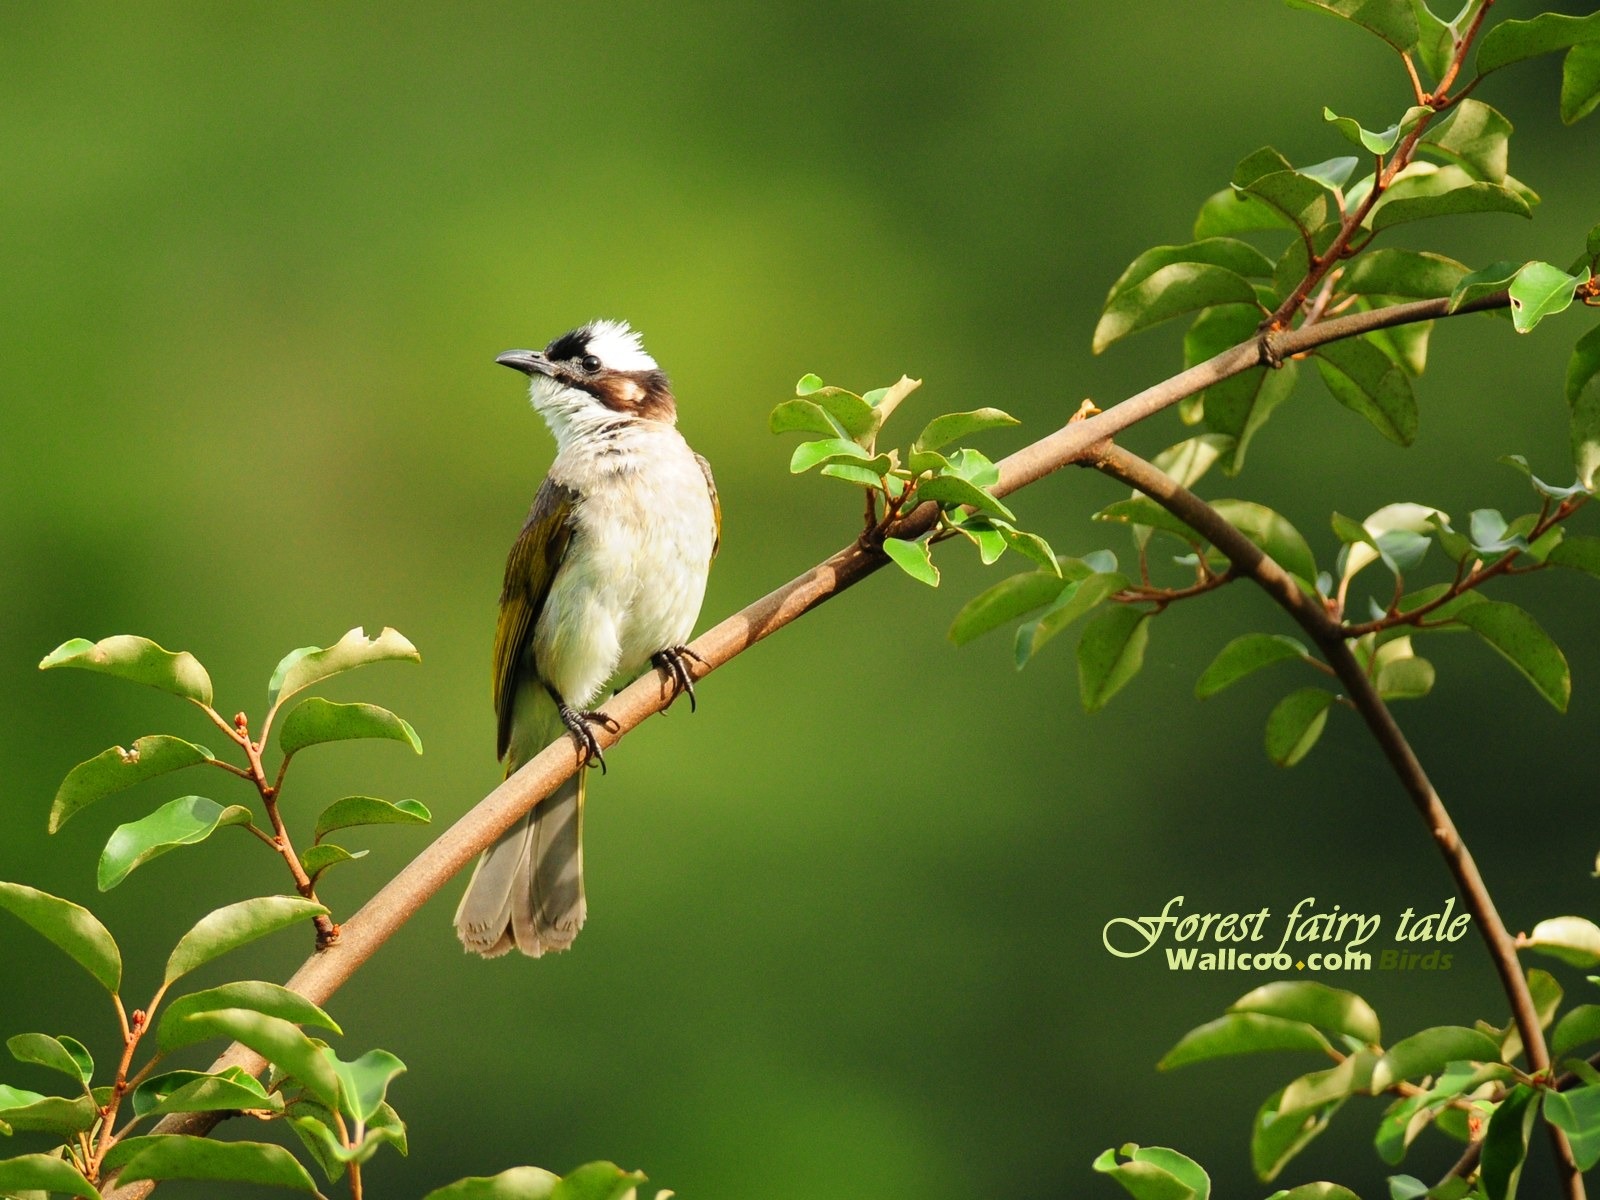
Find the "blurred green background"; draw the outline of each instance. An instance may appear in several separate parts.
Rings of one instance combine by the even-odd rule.
[[[426,661],[343,677],[328,694],[392,705],[422,733],[424,758],[384,743],[307,754],[285,803],[294,822],[347,791],[420,799],[451,820],[496,783],[487,665],[502,560],[552,452],[520,379],[491,361],[601,314],[631,319],[675,380],[686,437],[715,464],[727,521],[702,627],[797,573],[854,536],[860,503],[837,481],[791,477],[765,414],[806,370],[864,390],[909,373],[926,379],[901,435],[935,412],[996,403],[1025,422],[986,441],[996,456],[1061,423],[1085,395],[1110,403],[1176,368],[1180,330],[1171,326],[1090,358],[1088,337],[1108,282],[1147,245],[1185,241],[1194,210],[1245,153],[1270,142],[1302,164],[1346,152],[1320,105],[1384,126],[1409,102],[1400,66],[1375,38],[1275,2],[1133,4],[9,5],[0,20],[0,338],[5,397],[0,459],[0,768],[5,808],[0,874],[92,902],[122,940],[134,995],[153,986],[168,947],[208,906],[283,887],[271,860],[241,834],[159,861],[101,899],[92,866],[109,829],[190,788],[242,800],[221,776],[178,776],[106,803],[49,841],[43,819],[57,781],[74,762],[150,731],[216,740],[196,714],[161,694],[33,665],[65,638],[136,631],[209,665],[224,709],[260,711],[267,673],[287,649],[390,623],[416,641]],[[1144,674],[1099,717],[1081,714],[1069,636],[1018,675],[1003,634],[955,651],[943,635],[960,602],[1001,574],[949,545],[938,592],[885,572],[763,644],[617,750],[588,807],[589,925],[573,953],[542,961],[465,959],[448,928],[460,882],[429,904],[333,1002],[351,1052],[383,1045],[411,1065],[391,1095],[412,1126],[411,1159],[378,1158],[369,1194],[410,1197],[463,1174],[611,1157],[690,1197],[1112,1196],[1088,1160],[1122,1140],[1174,1145],[1202,1159],[1227,1194],[1251,1195],[1246,1134],[1258,1101],[1315,1062],[1263,1057],[1157,1075],[1152,1065],[1180,1034],[1261,980],[1110,958],[1100,928],[1184,894],[1189,910],[1289,909],[1302,896],[1382,915],[1440,906],[1452,887],[1410,807],[1347,712],[1292,774],[1265,760],[1261,720],[1290,679],[1267,675],[1200,705],[1192,681],[1228,637],[1286,622],[1242,586],[1171,611],[1155,630]],[[1418,445],[1401,452],[1308,380],[1257,441],[1246,476],[1206,487],[1277,506],[1332,560],[1331,509],[1359,516],[1393,499],[1524,512],[1527,485],[1493,459],[1522,452],[1549,478],[1568,479],[1561,374],[1584,318],[1568,314],[1525,339],[1482,317],[1437,329]],[[1562,912],[1592,913],[1600,640],[1585,580],[1542,576],[1511,589],[1567,647],[1577,692],[1563,719],[1482,645],[1440,638],[1436,697],[1401,714],[1516,930]],[[1506,71],[1478,93],[1517,122],[1511,168],[1546,197],[1536,219],[1459,218],[1410,236],[1467,261],[1572,257],[1600,213],[1596,125],[1559,126],[1554,59]],[[104,998],[41,940],[9,920],[0,931],[0,1030],[71,1032],[110,1054]],[[1391,1031],[1503,1014],[1486,956],[1465,941],[1450,972],[1327,976],[1371,998]],[[1069,471],[1018,497],[1021,517],[1068,554],[1127,542],[1086,515],[1122,494],[1100,477]],[[1372,1103],[1351,1105],[1283,1181],[1329,1177],[1383,1195]],[[371,857],[330,877],[325,894],[345,914],[423,843],[417,830],[375,829]],[[283,934],[205,973],[284,978],[307,947]],[[1171,413],[1127,438],[1148,454],[1183,436]],[[1433,1175],[1457,1148],[1428,1141],[1409,1167]],[[42,1090],[48,1080],[13,1064],[3,1081]]]

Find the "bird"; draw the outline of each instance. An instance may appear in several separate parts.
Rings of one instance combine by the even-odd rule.
[[[531,404],[554,436],[557,453],[506,562],[493,655],[493,698],[497,721],[497,752],[507,777],[565,731],[574,738],[583,761],[574,776],[522,818],[480,857],[455,915],[455,930],[465,950],[490,958],[516,949],[530,958],[569,948],[586,918],[581,835],[587,767],[605,763],[592,726],[615,724],[594,706],[608,687],[620,687],[653,664],[695,705],[691,660],[702,661],[688,646],[721,538],[721,508],[711,468],[676,429],[676,402],[668,379],[626,321],[596,320],[553,339],[544,350],[507,350],[494,361],[529,376]]]

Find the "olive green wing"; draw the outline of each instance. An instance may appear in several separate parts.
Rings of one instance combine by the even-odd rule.
[[[503,759],[509,746],[513,700],[518,682],[518,669],[556,573],[566,554],[573,535],[573,511],[579,493],[545,478],[507,561],[493,655],[493,695],[497,721],[497,755]]]
[[[695,457],[705,477],[713,510],[715,532],[712,556],[714,560],[720,548],[722,522],[722,513],[719,496],[709,463],[702,455],[695,453]]]

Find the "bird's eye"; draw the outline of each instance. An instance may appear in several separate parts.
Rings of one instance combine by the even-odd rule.
[[[591,355],[585,355],[580,362],[584,370],[593,373],[600,369],[601,363],[597,356]]]

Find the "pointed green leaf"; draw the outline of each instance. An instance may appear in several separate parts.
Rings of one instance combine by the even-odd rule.
[[[1202,239],[1182,246],[1157,246],[1141,254],[1112,285],[1106,300],[1107,306],[1118,295],[1142,282],[1161,268],[1178,263],[1205,263],[1226,269],[1244,277],[1260,276],[1267,277],[1272,274],[1272,262],[1256,248],[1245,242],[1224,237]]]
[[[1096,355],[1118,340],[1134,332],[1185,313],[1219,304],[1256,302],[1255,290],[1245,278],[1225,268],[1202,263],[1173,263],[1158,270],[1143,280],[1119,293],[1109,302],[1095,329],[1092,348]]]
[[[365,857],[369,852],[365,850],[353,852],[332,843],[320,843],[307,848],[300,856],[303,869],[315,884],[325,872],[334,866]]]
[[[883,548],[886,555],[903,571],[915,580],[933,587],[938,587],[940,577],[939,570],[932,562],[929,548],[925,543],[890,537],[884,539]]]
[[[1491,1117],[1484,1136],[1479,1175],[1480,1183],[1487,1200],[1513,1200],[1526,1155],[1529,1136],[1538,1108],[1538,1093],[1528,1085],[1519,1084],[1509,1092]]]
[[[966,506],[1010,520],[1015,520],[1015,514],[999,500],[980,487],[954,475],[944,475],[925,480],[918,484],[916,495],[917,499],[935,502],[943,506]]]
[[[254,1050],[286,1074],[292,1076],[318,1101],[329,1106],[338,1103],[338,1077],[318,1046],[291,1022],[243,1007],[195,1010],[173,1024],[184,1026],[181,1030],[175,1028],[176,1040],[185,1044],[216,1038],[232,1039]]]
[[[110,992],[116,993],[120,985],[122,965],[118,948],[109,931],[85,908],[41,891],[20,884],[0,882],[0,908],[4,908],[52,942],[87,971]]]
[[[1265,229],[1289,228],[1292,224],[1284,215],[1255,197],[1240,192],[1230,187],[1216,192],[1205,201],[1198,214],[1193,229],[1194,238],[1203,239]]]
[[[1518,333],[1528,333],[1545,317],[1564,311],[1573,301],[1576,289],[1589,281],[1590,273],[1586,267],[1579,275],[1571,275],[1548,263],[1531,261],[1519,271],[1509,287],[1509,293],[1514,325]]]
[[[1441,1026],[1427,1029],[1397,1042],[1387,1050],[1374,1069],[1371,1088],[1376,1093],[1383,1092],[1402,1080],[1414,1080],[1431,1075],[1438,1075],[1449,1063],[1458,1061],[1496,1062],[1500,1059],[1498,1042],[1478,1030],[1457,1026]]]
[[[353,1062],[343,1062],[330,1049],[324,1048],[323,1053],[340,1083],[341,1110],[352,1121],[364,1124],[373,1117],[385,1099],[387,1088],[394,1078],[406,1070],[406,1065],[394,1055],[384,1050],[371,1050]]]
[[[1049,641],[1079,618],[1090,611],[1116,592],[1128,586],[1130,581],[1122,574],[1113,571],[1097,573],[1072,582],[1060,592],[1052,606],[1038,618],[1019,627],[1014,642],[1015,659],[1019,669]]]
[[[349,739],[387,739],[406,743],[418,754],[422,753],[422,745],[414,729],[405,721],[386,709],[374,705],[359,703],[333,703],[317,696],[301,701],[286,717],[279,731],[280,751],[288,757],[311,745]]]
[[[154,1136],[123,1166],[117,1180],[120,1186],[143,1180],[183,1179],[263,1184],[316,1194],[315,1184],[296,1160],[280,1146],[254,1142],[224,1142],[198,1136],[171,1134]]]
[[[1443,216],[1476,213],[1505,212],[1531,219],[1532,211],[1529,199],[1508,176],[1505,183],[1476,182],[1467,172],[1453,165],[1439,166],[1418,161],[1413,163],[1380,198],[1368,218],[1369,226],[1375,233],[1403,223]]]
[[[101,1193],[72,1165],[52,1154],[36,1153],[0,1160],[0,1190],[8,1194],[33,1191],[62,1194],[90,1200],[101,1200]]]
[[[46,1096],[26,1090],[0,1085],[0,1122],[18,1132],[44,1132],[66,1137],[91,1128],[98,1118],[96,1105],[85,1094],[72,1098]]]
[[[879,419],[871,404],[861,397],[840,388],[825,388],[811,394],[812,400],[850,438],[861,442],[869,437],[878,429]]]
[[[147,1079],[135,1089],[132,1099],[135,1115],[156,1116],[172,1113],[201,1112],[232,1112],[254,1110],[283,1112],[283,1100],[276,1094],[267,1092],[257,1079],[234,1067],[229,1073],[214,1075],[191,1071],[174,1071]]]
[[[1336,1100],[1319,1109],[1306,1112],[1279,1112],[1285,1090],[1280,1090],[1267,1098],[1257,1112],[1252,1125],[1251,1154],[1252,1165],[1258,1178],[1264,1182],[1273,1180],[1290,1161],[1326,1128],[1332,1116],[1342,1104],[1343,1100]]]
[[[1319,688],[1304,688],[1291,693],[1278,703],[1269,715],[1266,727],[1266,748],[1269,758],[1280,766],[1293,767],[1314,747],[1321,735],[1327,719],[1327,708],[1337,699],[1333,694]]]
[[[1579,1171],[1588,1171],[1600,1162],[1600,1086],[1591,1085],[1563,1092],[1551,1090],[1544,1093],[1543,1111],[1548,1122],[1566,1133]]]
[[[1060,569],[1057,558],[1049,544],[1039,535],[1014,528],[1005,522],[993,522],[1009,549],[1024,556],[1054,574],[1059,574]]]
[[[1600,106],[1600,41],[1592,41],[1573,47],[1564,60],[1560,105],[1561,120],[1567,124],[1574,124]]]
[[[1323,380],[1338,402],[1364,417],[1387,438],[1401,445],[1410,445],[1415,439],[1419,418],[1412,386],[1404,371],[1377,347],[1360,338],[1324,344],[1316,350],[1314,357]]]
[[[1304,1050],[1328,1054],[1330,1044],[1317,1029],[1302,1021],[1254,1012],[1229,1013],[1200,1026],[1186,1034],[1158,1063],[1158,1069],[1166,1070],[1200,1061],[1260,1052],[1284,1050]]]
[[[1144,1147],[1128,1144],[1120,1148],[1127,1161],[1119,1163],[1116,1149],[1108,1149],[1094,1160],[1092,1166],[1095,1171],[1106,1174],[1137,1200],[1206,1200],[1210,1193],[1210,1178],[1199,1165],[1178,1152],[1162,1147]]]
[[[774,408],[769,419],[769,428],[772,433],[801,432],[821,434],[825,437],[836,437],[844,435],[844,430],[831,421],[823,409],[813,401],[805,399],[795,399],[782,402]]]
[[[1313,179],[1331,189],[1342,189],[1348,182],[1355,169],[1360,165],[1360,159],[1354,156],[1339,156],[1314,165],[1297,168],[1300,174]]]
[[[1508,20],[1497,23],[1485,34],[1477,49],[1476,68],[1480,74],[1486,74],[1510,64],[1557,51],[1585,42],[1600,40],[1600,12],[1581,17],[1546,12],[1529,20]]]
[[[1459,165],[1474,179],[1499,184],[1505,181],[1507,170],[1509,136],[1513,131],[1512,123],[1491,106],[1470,98],[1460,100],[1445,122],[1432,125],[1420,141],[1423,146]]]
[[[1054,601],[1068,584],[1064,579],[1047,571],[1036,571],[1013,576],[994,585],[967,602],[956,616],[947,634],[955,645],[964,645],[983,634]]]
[[[1310,583],[1317,575],[1316,563],[1308,544],[1290,522],[1272,509],[1253,502],[1233,499],[1220,499],[1213,502],[1212,507],[1288,572]]]
[[[1546,561],[1552,564],[1584,572],[1600,579],[1600,539],[1594,536],[1569,534],[1549,552]]]
[[[328,912],[324,906],[299,897],[266,896],[230,904],[207,914],[180,939],[169,958],[164,978],[167,985],[229,951],[265,935]]]
[[[1152,464],[1180,485],[1191,488],[1209,471],[1211,467],[1234,448],[1234,439],[1222,434],[1211,433],[1195,436],[1178,443],[1157,454],[1152,460]]]
[[[319,841],[329,833],[342,828],[370,825],[393,824],[422,825],[431,822],[431,813],[425,805],[413,799],[390,802],[376,797],[356,795],[342,798],[332,803],[319,814],[313,833],[313,841]]]
[[[113,747],[73,768],[62,783],[55,797],[49,817],[49,832],[55,833],[77,812],[101,799],[130,787],[143,780],[213,759],[212,753],[205,747],[169,735],[152,735],[137,739],[130,749]]]
[[[889,387],[871,390],[863,397],[876,411],[877,425],[880,429],[902,401],[921,386],[922,380],[903,375],[899,381]]]
[[[1077,654],[1081,698],[1085,711],[1091,713],[1099,710],[1136,675],[1142,666],[1149,635],[1149,613],[1127,606],[1119,606],[1102,613],[1087,625],[1078,644]]]
[[[807,373],[796,383],[795,392],[797,397],[804,397],[822,389],[826,386],[820,377],[812,373]]]
[[[58,1038],[40,1033],[24,1033],[12,1037],[5,1044],[14,1058],[21,1062],[30,1062],[64,1074],[78,1082],[88,1084],[93,1076],[93,1060],[86,1048],[77,1040],[65,1035]]]
[[[950,443],[985,430],[1020,424],[1017,419],[997,408],[988,407],[966,412],[946,414],[933,419],[924,428],[913,445],[913,451],[935,451]]]
[[[1222,457],[1224,471],[1235,474],[1242,467],[1247,446],[1273,410],[1292,393],[1299,366],[1291,360],[1280,369],[1255,368],[1214,384],[1201,393],[1200,400],[1208,427],[1235,441]],[[1232,347],[1255,339],[1262,314],[1257,306],[1227,305],[1204,310],[1184,336],[1184,367],[1193,367]]]
[[[1248,634],[1235,639],[1226,646],[1206,669],[1196,684],[1195,693],[1198,698],[1207,698],[1248,675],[1274,663],[1292,659],[1311,661],[1311,656],[1302,643],[1284,635]]]
[[[1425,0],[1412,0],[1412,7],[1419,26],[1420,35],[1416,51],[1425,69],[1436,79],[1442,78],[1446,72],[1454,50],[1454,40],[1451,27],[1432,12]]]
[[[1600,1041],[1600,1004],[1578,1005],[1565,1014],[1557,1024],[1550,1040],[1550,1053],[1553,1060],[1559,1062],[1570,1055],[1573,1050],[1596,1041]]]
[[[197,844],[223,826],[249,824],[252,816],[247,808],[237,805],[224,806],[201,796],[186,796],[171,801],[140,820],[120,826],[113,832],[100,858],[97,873],[98,889],[103,892],[114,888],[142,864],[181,846]]]
[[[551,1200],[556,1185],[561,1181],[553,1173],[535,1167],[526,1166],[513,1168],[492,1177],[469,1177],[428,1193],[423,1200]]]
[[[795,448],[790,460],[790,472],[796,474],[803,473],[819,465],[838,459],[860,461],[869,461],[874,457],[852,440],[840,437],[834,437],[804,442]]]
[[[1534,950],[1578,967],[1589,968],[1600,966],[1600,928],[1587,919],[1573,916],[1546,919],[1538,923],[1530,935],[1518,937],[1518,946]]]
[[[198,1032],[187,1024],[189,1018],[199,1013],[216,1009],[241,1008],[272,1016],[296,1025],[307,1025],[341,1034],[342,1030],[332,1018],[312,1002],[282,986],[261,981],[241,981],[185,995],[169,1003],[163,1010],[157,1032],[159,1047],[163,1053],[168,1053],[209,1037],[208,1033]]]
[[[1374,1044],[1381,1042],[1381,1030],[1377,1014],[1365,1000],[1357,994],[1313,981],[1277,981],[1257,987],[1230,1006],[1228,1012],[1255,1012],[1306,1023],[1333,1033],[1352,1037],[1361,1043]]]
[[[1140,495],[1126,500],[1115,502],[1091,515],[1093,520],[1122,523],[1169,533],[1192,546],[1198,546],[1205,540],[1186,524],[1147,497]]]
[[[1570,671],[1564,655],[1531,615],[1511,603],[1485,601],[1463,609],[1454,615],[1455,620],[1471,629],[1521,671],[1544,697],[1560,711],[1566,711],[1571,691]]]
[[[1465,265],[1443,255],[1392,248],[1385,248],[1367,252],[1359,257],[1339,283],[1340,291],[1350,294],[1382,295],[1415,298],[1436,298],[1450,295],[1455,287],[1468,273]]]
[[[1368,131],[1352,118],[1339,116],[1325,106],[1323,111],[1325,121],[1331,124],[1349,140],[1372,155],[1386,155],[1425,117],[1431,116],[1433,110],[1425,106],[1412,106],[1404,115],[1400,121],[1381,132]]]
[[[71,667],[95,671],[149,686],[207,705],[212,701],[212,683],[203,666],[188,652],[171,653],[146,638],[120,634],[92,644],[85,639],[73,639],[56,648],[39,663],[40,669]]]
[[[1420,35],[1416,16],[1408,0],[1287,0],[1291,7],[1324,12],[1341,17],[1365,28],[1402,52],[1409,50],[1417,44]]]
[[[333,675],[373,662],[393,660],[420,662],[420,655],[412,643],[394,629],[385,626],[376,638],[369,639],[361,626],[349,631],[336,643],[328,648],[306,647],[292,651],[278,665],[269,684],[269,705],[275,705],[307,687]]]

